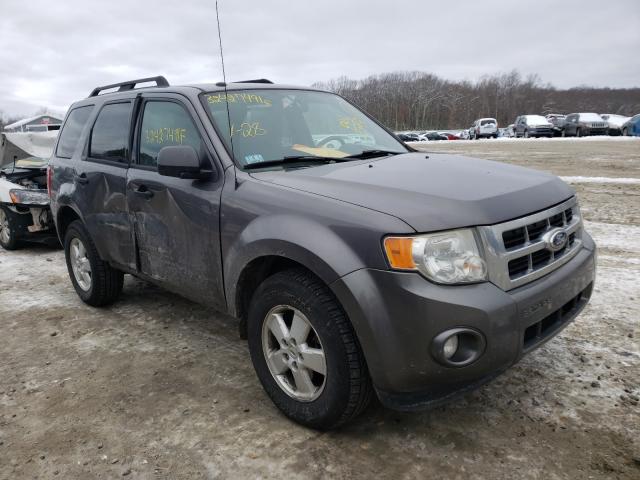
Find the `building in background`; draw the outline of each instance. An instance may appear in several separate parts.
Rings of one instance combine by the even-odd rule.
[[[4,132],[40,132],[58,130],[61,128],[63,117],[55,114],[43,114],[33,117],[24,119],[4,126]]]

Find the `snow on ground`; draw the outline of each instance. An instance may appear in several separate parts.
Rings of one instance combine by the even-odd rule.
[[[485,142],[569,142],[600,142],[604,141],[617,142],[640,142],[640,137],[622,136],[590,136],[588,137],[577,137],[529,138],[501,137],[496,139],[464,140],[455,140],[454,142],[461,144],[466,142],[470,143]],[[410,144],[418,144],[433,143],[435,142],[422,141],[420,142],[406,142]],[[447,142],[443,140],[434,143],[438,143]]]
[[[602,249],[618,250],[631,253],[640,256],[640,226],[584,221],[584,225],[586,231],[592,235],[598,247]]]
[[[585,184],[583,183],[606,184],[640,184],[640,178],[610,177],[597,177],[575,176],[563,176],[559,178],[568,183],[578,183]]]

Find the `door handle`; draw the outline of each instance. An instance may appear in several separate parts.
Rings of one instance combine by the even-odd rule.
[[[135,194],[144,198],[149,199],[154,195],[153,191],[149,190],[145,185],[139,185],[137,186],[133,186],[132,190],[134,194]]]
[[[87,184],[89,181],[85,173],[83,173],[79,175],[78,174],[74,174],[74,177],[73,177],[75,181],[76,182],[80,184]]]

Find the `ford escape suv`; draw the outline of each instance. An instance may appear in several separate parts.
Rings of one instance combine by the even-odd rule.
[[[490,380],[562,330],[583,309],[591,295],[595,274],[595,244],[584,230],[575,192],[553,175],[506,164],[443,154],[413,152],[380,124],[336,94],[311,89],[275,85],[266,80],[177,87],[158,77],[101,87],[70,107],[51,160],[48,180],[53,216],[64,247],[71,282],[83,302],[96,307],[115,301],[123,286],[123,274],[131,274],[237,317],[259,379],[270,398],[289,418],[320,430],[336,427],[361,412],[374,394],[389,408],[409,411],[439,404]]]

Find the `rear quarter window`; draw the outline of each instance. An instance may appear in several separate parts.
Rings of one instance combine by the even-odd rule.
[[[132,106],[131,102],[120,103],[106,104],[100,111],[92,129],[89,150],[89,158],[105,160],[122,163],[128,162],[128,154],[127,150],[131,118]]]
[[[75,150],[82,132],[94,107],[92,106],[85,106],[73,109],[69,114],[60,135],[56,151],[56,156],[62,158],[71,158]]]

